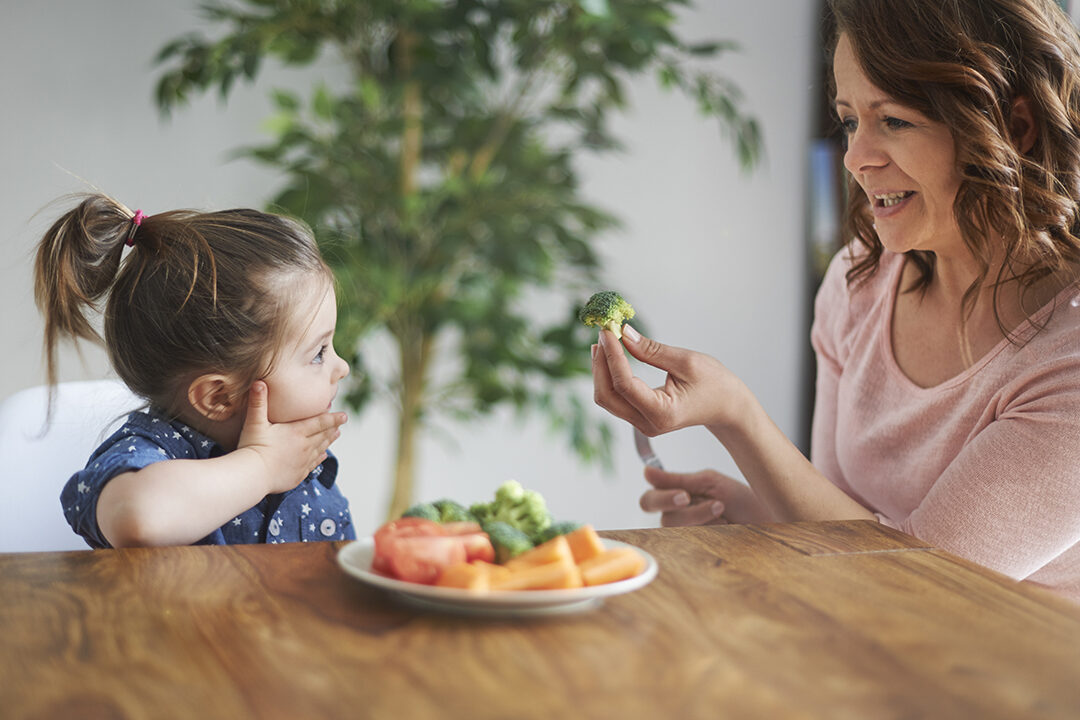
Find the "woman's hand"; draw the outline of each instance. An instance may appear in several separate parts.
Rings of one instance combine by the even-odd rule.
[[[725,428],[736,421],[749,393],[744,384],[717,360],[705,354],[671,346],[643,337],[627,324],[623,330],[623,344],[619,343],[614,334],[606,330],[600,332],[598,346],[593,347],[594,402],[614,415],[628,421],[648,436],[654,436],[684,427],[703,425],[712,430]],[[633,357],[668,373],[664,386],[652,389],[641,379],[634,376],[629,363],[623,352],[624,345]]]
[[[665,527],[730,523],[761,523],[774,521],[772,515],[765,509],[749,486],[731,477],[713,470],[707,470],[691,473],[675,473],[648,466],[645,470],[645,478],[654,487],[643,493],[640,499],[640,507],[647,512],[661,512],[661,525]]]
[[[285,423],[271,423],[267,416],[268,406],[267,385],[257,380],[252,386],[249,396],[247,413],[236,450],[250,450],[256,453],[265,466],[269,493],[280,493],[293,489],[316,467],[327,457],[327,449],[340,435],[340,427],[346,420],[346,413],[325,413],[306,419]]]

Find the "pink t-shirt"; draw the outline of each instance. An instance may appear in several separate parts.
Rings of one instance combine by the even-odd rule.
[[[1080,309],[1070,305],[1077,289],[1067,289],[1031,319],[1046,326],[1020,348],[1005,339],[963,373],[934,387],[922,388],[911,381],[896,364],[891,345],[892,313],[904,256],[885,251],[876,274],[848,289],[845,274],[851,263],[848,249],[834,257],[816,299],[812,343],[817,354],[818,372],[811,455],[814,465],[843,490],[879,516],[881,522],[1011,577],[1038,584],[1080,602]],[[1017,329],[1031,335],[1031,323]]]

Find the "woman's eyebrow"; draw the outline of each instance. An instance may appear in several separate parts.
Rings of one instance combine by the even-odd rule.
[[[893,103],[894,101],[887,99],[878,99],[868,104],[868,109],[872,110],[876,110],[882,106]],[[848,108],[853,107],[846,100],[840,99],[836,99],[833,104],[834,109],[842,106]]]

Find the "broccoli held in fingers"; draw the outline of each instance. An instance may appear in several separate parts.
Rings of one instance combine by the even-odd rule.
[[[614,291],[602,291],[593,294],[579,312],[579,318],[585,325],[607,329],[614,333],[617,338],[622,339],[622,325],[634,317],[635,312],[632,306],[618,293]]]

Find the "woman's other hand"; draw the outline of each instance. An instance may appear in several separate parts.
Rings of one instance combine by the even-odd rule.
[[[730,523],[756,523],[771,522],[775,520],[761,504],[751,488],[736,479],[713,470],[706,470],[689,473],[674,473],[647,466],[645,470],[645,477],[652,487],[644,492],[640,499],[640,507],[647,512],[661,512],[661,525],[665,527]]]
[[[611,331],[602,330],[593,352],[594,402],[612,414],[629,422],[650,437],[685,427],[703,425],[712,431],[728,429],[740,416],[740,409],[749,394],[744,384],[717,360],[705,354],[663,344],[640,335],[631,326],[625,325],[622,345]],[[666,382],[661,387],[651,388],[641,379],[634,376],[629,362],[622,351],[624,345],[631,355],[642,362],[667,372]]]

